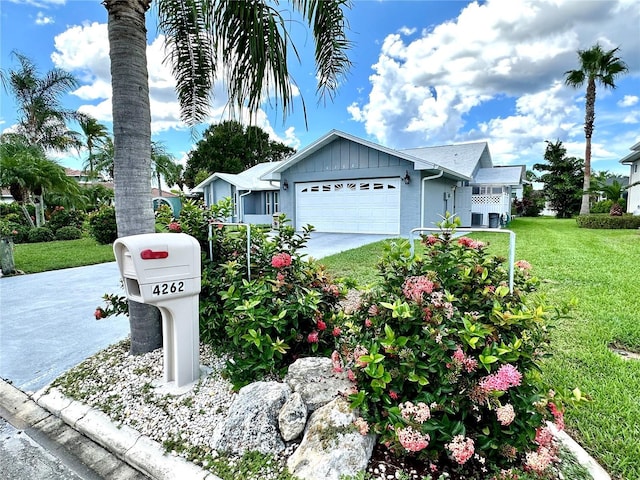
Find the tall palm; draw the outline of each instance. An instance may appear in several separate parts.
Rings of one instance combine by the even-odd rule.
[[[114,173],[114,145],[112,137],[107,137],[98,147],[93,156],[94,162],[94,170],[96,174],[101,173],[105,175],[110,179],[113,179]]]
[[[165,145],[160,142],[153,141],[151,145],[152,174],[155,178],[157,182],[157,187],[159,192],[159,196],[162,196],[162,185],[161,181],[163,177],[167,182],[171,179],[176,167],[175,158],[166,149]]]
[[[587,50],[581,50],[577,52],[580,60],[580,65],[578,69],[565,71],[565,84],[575,88],[580,88],[586,83],[585,106],[585,157],[583,191],[580,214],[589,214],[590,208],[591,152],[591,141],[594,127],[595,115],[596,85],[599,84],[605,88],[616,89],[615,81],[617,77],[628,71],[627,64],[616,55],[620,47],[605,51],[597,44]]]
[[[290,112],[294,95],[288,68],[288,49],[293,46],[285,28],[287,20],[267,0],[253,1],[218,0],[159,0],[157,4],[161,29],[165,34],[183,119],[192,125],[202,121],[207,115],[213,84],[223,72],[227,80],[229,103],[235,107],[246,108],[254,114],[258,111],[265,94],[272,92],[285,113]],[[151,154],[149,89],[147,72],[145,16],[151,5],[151,0],[102,0],[107,11],[111,62],[114,151],[114,173],[116,216],[119,236],[154,232],[154,218],[150,193]],[[343,8],[350,6],[347,0],[326,1],[304,0],[290,0],[292,7],[300,12],[312,30],[316,45],[315,59],[317,67],[318,93],[332,95],[350,64],[346,52],[349,46],[345,33],[346,25]],[[161,342],[159,315],[151,308],[130,301],[131,353],[140,353],[156,348]]]
[[[51,149],[58,151],[64,151],[79,144],[78,134],[67,128],[67,122],[79,119],[78,113],[62,107],[61,97],[78,86],[77,80],[69,73],[60,69],[52,69],[43,76],[39,73],[35,64],[27,57],[14,51],[13,55],[18,61],[20,68],[1,72],[1,77],[4,87],[16,98],[18,111],[20,118],[18,126],[18,133],[23,134],[31,143],[41,146],[44,150]]]
[[[108,131],[106,126],[99,123],[95,118],[85,115],[80,118],[78,122],[84,137],[84,146],[87,146],[88,154],[87,164],[84,168],[88,167],[88,176],[91,180],[95,177],[94,166],[95,161],[94,156],[94,149],[103,145],[108,137]]]

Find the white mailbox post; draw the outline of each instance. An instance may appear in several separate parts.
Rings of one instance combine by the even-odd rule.
[[[201,288],[201,260],[199,243],[192,237],[183,233],[158,233],[156,234],[142,234],[119,238],[113,244],[114,252],[124,284],[127,298],[140,303],[155,305],[161,311],[164,349],[164,381],[168,384],[173,381],[175,387],[182,387],[198,380],[200,375],[199,354],[199,295]]]

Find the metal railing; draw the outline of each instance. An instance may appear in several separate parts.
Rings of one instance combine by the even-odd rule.
[[[454,232],[475,232],[498,233],[510,234],[509,245],[509,285],[510,293],[513,293],[514,274],[515,250],[516,234],[511,230],[488,228],[456,228]],[[421,227],[412,229],[409,234],[410,248],[410,253],[413,258],[415,251],[415,233],[420,232],[437,232],[441,233],[442,229],[438,227]]]

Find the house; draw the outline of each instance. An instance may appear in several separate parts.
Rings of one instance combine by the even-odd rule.
[[[261,182],[280,182],[280,195],[278,209],[291,219],[296,230],[309,223],[322,232],[350,232],[407,235],[414,227],[433,227],[447,211],[460,217],[463,226],[476,225],[498,227],[499,218],[509,216],[511,209],[511,199],[522,186],[524,167],[494,167],[486,142],[402,150],[394,150],[337,130],[333,130],[282,162],[270,165],[260,177]],[[230,184],[232,179],[225,179],[224,174],[214,174],[215,180],[222,180]],[[217,195],[229,195],[231,184]],[[204,200],[209,203],[220,196]]]
[[[630,169],[629,180],[629,187],[627,190],[627,212],[632,213],[640,210],[640,141],[631,147],[632,152],[619,161],[620,163],[629,165]]]
[[[279,166],[283,162],[264,162],[256,165],[238,174],[222,173],[215,173],[196,186],[192,191],[203,193],[205,205],[212,205],[224,198],[228,197],[232,198],[234,208],[233,215],[230,221],[240,223],[263,224],[271,224],[273,220],[273,215],[280,212],[280,183],[276,180],[266,180],[260,179],[265,173]]]

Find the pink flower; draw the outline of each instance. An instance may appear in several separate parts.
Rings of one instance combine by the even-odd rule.
[[[174,232],[180,232],[182,231],[181,226],[179,223],[174,221],[174,222],[169,223],[168,227],[169,231]]]
[[[350,381],[352,382],[356,382],[356,380],[357,380],[354,372],[350,369],[347,372],[347,376]]]
[[[497,419],[501,425],[506,426],[511,424],[515,418],[515,412],[513,407],[510,403],[505,405],[497,408],[496,413]]]
[[[341,332],[342,333],[340,328],[336,326],[333,330],[332,333],[333,336],[336,337],[340,336]]]
[[[458,240],[458,244],[461,245],[465,246],[469,248],[478,250],[486,245],[484,243],[480,241],[476,241],[468,237],[460,237]]]
[[[414,421],[421,424],[428,420],[431,416],[431,412],[429,406],[422,402],[420,402],[416,405],[408,401],[399,405],[402,417],[407,420],[411,420],[413,418]]]
[[[412,276],[405,279],[403,286],[403,293],[407,299],[412,300],[418,303],[422,303],[422,297],[424,293],[430,294],[434,288],[434,283],[425,276]]]
[[[515,263],[515,266],[522,270],[529,270],[532,268],[530,263],[524,260],[520,260]]]
[[[474,453],[474,443],[472,439],[461,435],[456,435],[450,443],[446,444],[446,448],[451,452],[452,456],[457,463],[461,465],[465,463],[468,459],[472,457]]]
[[[368,314],[371,316],[375,316],[378,315],[379,311],[379,307],[378,309],[377,305],[371,305],[368,310]]]
[[[360,433],[363,436],[368,434],[369,430],[369,426],[367,422],[361,417],[359,417],[353,422],[356,427]]]
[[[546,447],[539,447],[536,452],[526,452],[525,468],[532,471],[539,473],[543,473],[552,462],[554,457],[550,449]]]
[[[337,373],[341,373],[343,370],[342,362],[339,354],[337,351],[333,351],[331,357],[333,371]]]
[[[499,370],[495,373],[487,376],[481,380],[479,385],[482,390],[486,392],[497,391],[505,391],[509,388],[518,386],[521,384],[522,374],[518,371],[516,367],[510,364],[506,364],[501,366]]]
[[[556,428],[561,431],[564,430],[565,425],[564,422],[564,415],[562,411],[558,410],[557,406],[553,403],[549,403],[549,408],[551,412],[554,417]]]
[[[397,434],[398,439],[401,444],[407,451],[414,452],[422,450],[428,446],[431,437],[427,434],[423,434],[409,425],[408,427],[398,429]]]
[[[104,312],[102,308],[97,308],[94,313],[94,317],[98,320],[102,319],[104,316]]]
[[[281,283],[283,283],[285,279],[285,275],[280,272],[278,272],[278,274],[276,276],[277,281]]]
[[[317,326],[319,331],[323,331],[326,330],[327,326],[325,322],[322,320],[320,318],[317,322]]]
[[[433,245],[439,242],[440,240],[439,238],[433,235],[429,235],[422,241],[428,245],[432,246]]]
[[[551,447],[553,439],[553,435],[551,431],[548,427],[539,427],[536,431],[535,441],[539,446],[546,447]]]
[[[318,343],[319,339],[319,337],[318,332],[314,331],[310,333],[307,338],[308,343]]]
[[[461,347],[459,345],[454,353],[453,352],[452,358],[455,364],[459,366],[464,368],[468,372],[470,373],[476,370],[478,364],[477,360],[468,356],[463,352]]]
[[[389,391],[389,397],[394,400],[397,400],[399,397],[398,393],[394,391]]]
[[[355,347],[353,354],[353,358],[355,359],[356,365],[363,368],[367,366],[367,363],[360,360],[360,356],[361,357],[369,354],[368,350],[364,347],[359,345]]]
[[[371,319],[367,318],[366,320],[365,318],[365,326],[368,328],[372,326],[372,322]]]
[[[271,263],[273,267],[277,268],[281,268],[286,267],[291,265],[292,261],[291,256],[287,253],[283,252],[273,256]]]

